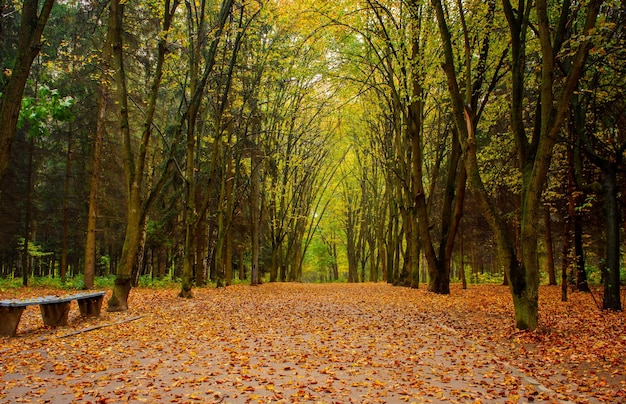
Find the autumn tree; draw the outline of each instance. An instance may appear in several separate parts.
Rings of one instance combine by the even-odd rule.
[[[110,101],[110,86],[111,42],[112,28],[115,27],[115,22],[109,20],[107,33],[103,46],[101,60],[101,71],[99,78],[97,97],[97,114],[95,134],[93,142],[92,163],[91,176],[89,182],[88,210],[86,236],[84,256],[84,285],[86,289],[90,289],[94,287],[94,280],[96,269],[96,242],[98,198],[100,190],[100,181],[102,162],[101,163],[103,145],[107,128],[107,105]],[[109,19],[116,17],[114,13],[109,13]],[[62,270],[62,276],[64,276],[64,270]]]
[[[497,209],[488,196],[480,175],[480,169],[475,158],[476,154],[475,136],[471,118],[476,111],[465,103],[460,89],[451,37],[443,6],[440,1],[433,0],[444,49],[445,63],[444,68],[447,78],[457,130],[466,152],[466,165],[474,188],[479,196],[484,213],[497,237],[501,262],[507,271],[514,303],[517,328],[534,330],[538,324],[538,304],[539,266],[537,250],[541,212],[541,195],[546,182],[553,149],[566,117],[570,99],[582,74],[590,44],[589,33],[594,27],[602,1],[592,1],[580,9],[584,12],[583,38],[572,45],[571,69],[567,71],[562,80],[556,76],[556,68],[562,57],[561,48],[570,37],[566,24],[572,13],[570,1],[563,3],[555,21],[550,20],[547,2],[542,0],[534,5],[520,1],[515,9],[508,0],[501,3],[508,23],[511,41],[511,130],[515,138],[522,177],[520,234],[521,246],[521,261],[517,261],[503,222],[499,217]],[[526,99],[526,69],[529,63],[527,50],[531,39],[530,11],[536,12],[536,20],[533,24],[537,29],[541,57],[540,72],[538,79],[540,90],[534,109],[534,126],[526,126],[524,116]]]
[[[197,215],[196,196],[196,188],[195,184],[196,178],[195,151],[197,136],[196,127],[204,93],[209,79],[218,60],[218,48],[222,39],[222,34],[232,11],[234,0],[224,0],[215,19],[215,31],[206,53],[204,63],[200,64],[202,36],[206,22],[202,19],[196,22],[198,36],[190,43],[196,43],[191,54],[195,56],[191,60],[192,79],[190,88],[191,100],[185,114],[186,132],[186,163],[185,180],[186,184],[185,235],[185,258],[180,297],[192,297],[191,292],[196,259],[194,246],[197,224],[202,215]],[[222,129],[218,120],[215,127],[219,134]],[[193,20],[194,13],[188,8],[188,17]],[[204,16],[207,10],[200,10],[198,15]],[[215,146],[217,151],[218,143],[221,139],[217,138]],[[200,74],[200,66],[202,66],[202,74]],[[225,96],[229,93],[226,89]]]
[[[457,231],[461,216],[465,185],[465,171],[460,161],[460,146],[455,136],[449,137],[450,132],[442,122],[449,120],[445,102],[433,101],[434,109],[428,101],[433,97],[440,97],[436,92],[436,81],[433,77],[435,44],[425,33],[432,29],[429,25],[431,9],[421,2],[404,2],[399,8],[381,1],[369,1],[362,35],[366,40],[368,57],[373,74],[369,74],[373,89],[385,100],[386,137],[378,137],[385,157],[381,160],[387,172],[387,191],[389,198],[385,254],[388,280],[396,284],[417,286],[419,282],[419,260],[421,253],[425,253],[429,269],[429,290],[440,293],[449,293],[450,263]],[[432,150],[435,158],[427,160],[424,156]],[[432,214],[439,208],[441,214]],[[428,132],[428,127],[437,129]],[[427,139],[427,131],[431,137]]]
[[[376,128],[371,132],[377,145],[376,149],[381,153],[377,158],[384,170],[386,179],[385,195],[388,220],[385,225],[384,266],[387,281],[395,284],[409,286],[411,282],[411,273],[416,268],[417,230],[417,223],[412,211],[412,197],[415,184],[411,177],[412,148],[405,132],[407,120],[409,83],[411,75],[409,51],[406,40],[408,33],[406,20],[408,16],[406,7],[394,8],[383,2],[369,1],[363,10],[362,19],[354,22],[348,27],[365,40],[358,58],[352,58],[352,62],[361,65],[355,80],[362,80],[363,76],[367,77],[367,85],[371,90],[372,96],[383,102],[374,111],[369,120]],[[406,242],[406,254],[403,246]]]
[[[590,52],[590,67],[586,75],[581,81],[580,91],[571,96],[570,127],[574,134],[576,184],[581,190],[590,192],[600,196],[604,203],[606,252],[602,272],[604,284],[603,309],[622,310],[620,291],[620,238],[622,218],[619,195],[623,190],[621,177],[624,167],[624,152],[626,151],[624,95],[625,90],[623,81],[625,54],[623,44],[625,39],[624,22],[626,15],[621,8],[606,8],[594,32],[594,45]],[[584,180],[583,160],[589,163],[601,171],[599,181]]]
[[[147,186],[145,177],[149,161],[148,154],[151,150],[151,141],[158,97],[163,71],[163,66],[167,50],[167,36],[179,1],[164,0],[162,13],[163,17],[162,24],[159,28],[163,33],[157,41],[156,63],[153,75],[148,79],[150,83],[146,94],[146,108],[141,127],[141,134],[136,150],[134,144],[132,123],[130,119],[129,92],[127,84],[126,64],[124,55],[123,28],[125,3],[113,0],[110,7],[111,36],[119,113],[119,131],[122,141],[122,156],[126,182],[127,203],[126,232],[120,262],[118,267],[112,296],[108,303],[108,311],[122,311],[127,309],[127,301],[131,286],[133,270],[136,266],[143,238],[148,210],[158,192],[164,184],[166,176],[164,174],[153,187]]]

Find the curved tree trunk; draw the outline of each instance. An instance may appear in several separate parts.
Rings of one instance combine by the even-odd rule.
[[[537,247],[539,233],[538,221],[541,216],[541,195],[546,182],[553,149],[567,114],[570,99],[580,78],[590,46],[589,39],[580,41],[572,59],[571,67],[565,80],[556,82],[554,77],[555,59],[565,38],[565,22],[570,16],[569,2],[563,3],[560,17],[562,24],[557,24],[558,29],[554,30],[548,18],[547,0],[537,0],[535,7],[542,59],[540,101],[536,109],[537,131],[531,143],[528,138],[524,121],[525,100],[526,44],[532,3],[519,2],[520,8],[515,10],[509,0],[503,0],[503,9],[509,25],[511,40],[512,70],[511,127],[516,140],[522,177],[521,214],[521,262],[517,263],[504,226],[496,208],[490,200],[482,182],[476,158],[476,140],[473,134],[473,119],[477,109],[466,106],[460,94],[455,68],[455,60],[452,47],[452,38],[448,29],[442,2],[438,0],[431,0],[435,10],[443,43],[445,60],[444,69],[451,98],[453,114],[461,142],[465,148],[465,160],[469,176],[485,216],[497,239],[500,258],[508,276],[514,304],[516,324],[519,329],[535,329],[538,324],[538,301],[539,271]],[[592,0],[586,6],[585,23],[582,34],[587,36],[594,27],[602,0]],[[463,128],[463,114],[468,126]]]
[[[141,224],[141,216],[138,210],[128,209],[128,214],[125,237],[120,262],[117,268],[115,282],[112,295],[108,303],[107,311],[111,312],[120,311],[124,311],[128,309],[128,299],[132,284],[132,270],[136,263],[139,251],[142,225]]]
[[[162,176],[150,194],[144,200],[144,178],[146,167],[146,160],[152,133],[152,127],[156,109],[156,104],[163,72],[163,65],[166,52],[167,36],[173,15],[179,2],[175,0],[172,4],[166,0],[164,6],[163,34],[159,41],[157,61],[153,80],[150,86],[147,106],[138,155],[134,154],[128,114],[128,100],[123,52],[122,29],[124,2],[120,0],[112,0],[110,7],[111,41],[116,74],[117,94],[119,110],[119,125],[122,142],[122,156],[126,181],[127,205],[127,220],[125,237],[120,262],[117,268],[115,284],[112,296],[108,303],[107,311],[123,311],[128,309],[128,298],[132,285],[132,274],[137,262],[142,240],[142,233],[144,226],[147,212],[156,194],[164,186],[166,175]],[[168,169],[171,162],[171,157],[168,163]]]
[[[40,9],[39,0],[23,0],[22,6],[20,27],[17,42],[17,55],[7,84],[0,99],[0,181],[4,178],[10,157],[10,151],[16,132],[23,93],[30,73],[31,66],[41,47],[41,36],[46,25],[55,0],[45,0]]]

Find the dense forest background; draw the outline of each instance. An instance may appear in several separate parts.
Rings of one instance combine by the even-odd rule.
[[[191,297],[193,286],[269,281],[347,282],[382,281],[415,288],[425,281],[431,291],[448,294],[450,281],[510,283],[519,328],[536,328],[538,283],[562,284],[564,300],[569,286],[588,291],[589,284],[604,284],[604,308],[621,309],[620,284],[626,280],[621,249],[624,231],[626,124],[626,7],[623,1],[431,1],[154,0],[150,1],[0,0],[0,101],[1,111],[0,276],[28,281],[29,277],[83,278],[85,287],[93,288],[95,276],[115,276],[115,290],[108,308],[124,310],[130,289],[142,277],[181,281],[181,296]]]

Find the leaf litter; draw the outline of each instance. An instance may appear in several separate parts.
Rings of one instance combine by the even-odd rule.
[[[515,330],[508,288],[499,286],[472,286],[465,291],[453,284],[451,296],[443,296],[416,290],[369,283],[316,285],[296,284],[265,284],[258,287],[236,286],[220,289],[196,288],[194,299],[179,299],[175,289],[133,289],[128,313],[104,313],[98,318],[81,319],[72,306],[69,326],[53,329],[42,326],[37,307],[29,307],[23,314],[16,338],[1,338],[0,402],[62,402],[95,403],[131,402],[212,403],[340,403],[435,402],[484,403],[569,402],[581,403],[618,402],[626,398],[626,367],[624,363],[626,321],[624,313],[599,312],[589,294],[571,293],[569,302],[561,303],[559,287],[541,288],[541,327],[532,333]],[[23,289],[12,294],[22,297],[36,296],[50,291],[38,289]],[[0,298],[15,298],[4,291]]]

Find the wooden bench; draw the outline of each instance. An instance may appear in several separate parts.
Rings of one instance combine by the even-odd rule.
[[[82,293],[65,296],[49,296],[38,298],[4,300],[0,301],[0,335],[7,336],[14,336],[22,314],[25,308],[32,305],[39,305],[44,325],[54,327],[67,325],[71,300],[77,300],[81,316],[99,316],[105,291],[100,292]]]

